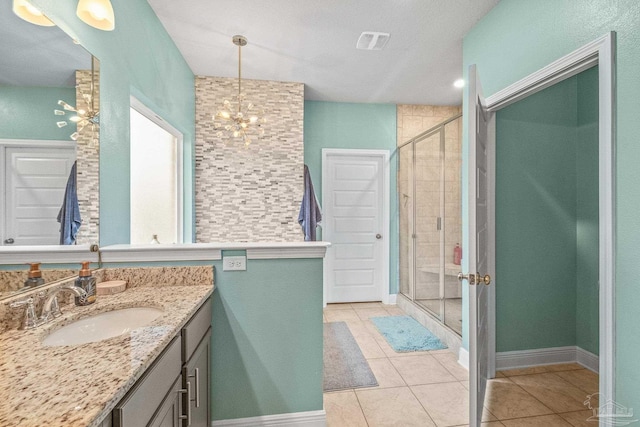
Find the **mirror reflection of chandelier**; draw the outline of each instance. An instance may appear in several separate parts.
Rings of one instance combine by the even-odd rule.
[[[214,127],[217,131],[217,136],[220,138],[226,136],[230,138],[242,138],[246,146],[252,142],[250,134],[255,133],[260,137],[264,135],[264,129],[261,125],[267,122],[263,116],[264,112],[255,108],[253,103],[246,100],[246,95],[242,93],[241,74],[241,51],[242,47],[247,45],[247,39],[243,36],[237,35],[232,38],[233,43],[238,47],[238,94],[231,101],[224,99],[223,106],[213,117]]]
[[[63,128],[72,123],[76,125],[76,130],[69,136],[72,140],[76,141],[84,128],[90,125],[92,134],[91,141],[92,144],[96,143],[96,130],[99,126],[99,111],[95,105],[95,63],[96,59],[92,55],[91,64],[91,70],[90,89],[89,93],[84,93],[81,87],[76,86],[76,90],[81,93],[81,97],[85,105],[83,109],[80,105],[73,106],[63,100],[58,100],[57,104],[63,108],[63,110],[55,109],[53,113],[57,116],[66,116],[68,113],[70,116],[56,122],[57,128]]]

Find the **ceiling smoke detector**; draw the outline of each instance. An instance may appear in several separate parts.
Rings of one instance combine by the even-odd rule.
[[[356,48],[363,50],[380,50],[384,48],[390,37],[389,33],[376,32],[364,31],[360,36],[357,42]]]

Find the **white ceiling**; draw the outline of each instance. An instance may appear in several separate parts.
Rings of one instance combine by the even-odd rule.
[[[306,99],[348,102],[444,105],[460,105],[462,100],[461,90],[453,87],[452,83],[462,76],[462,37],[500,0],[236,0],[193,0],[187,1],[165,0],[148,0],[157,15],[196,75],[237,77],[237,47],[232,44],[231,37],[236,34],[245,35],[249,43],[242,51],[242,78],[304,82]],[[378,51],[355,50],[356,40],[363,31],[389,32],[391,36],[385,49]]]

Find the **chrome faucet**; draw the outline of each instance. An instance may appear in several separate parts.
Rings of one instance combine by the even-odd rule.
[[[73,285],[68,285],[56,289],[48,296],[43,305],[41,315],[39,320],[42,323],[48,322],[54,318],[59,316],[62,314],[59,307],[58,303],[57,298],[58,293],[65,291],[70,291],[76,296],[82,299],[87,298],[87,293],[81,288],[77,287]]]
[[[8,305],[12,308],[17,308],[26,307],[25,312],[24,318],[22,323],[20,329],[32,329],[44,323],[44,322],[36,316],[36,312],[33,297],[29,297],[22,300],[12,302]]]

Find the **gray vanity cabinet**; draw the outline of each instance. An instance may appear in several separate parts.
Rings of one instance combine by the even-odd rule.
[[[177,381],[181,376],[181,352],[182,344],[181,337],[177,336],[169,345],[154,363],[136,383],[123,399],[117,404],[112,413],[113,427],[147,427],[151,421],[155,419],[157,411],[162,407],[167,399],[174,399],[176,394],[181,399],[180,387],[174,392],[175,384],[181,385],[182,381]],[[174,426],[179,427],[180,423]]]
[[[182,375],[180,375],[174,384],[169,394],[168,394],[153,418],[148,427],[181,427],[182,411]]]
[[[186,412],[188,417],[185,427],[210,427],[210,396],[209,392],[210,388],[210,379],[209,365],[211,357],[210,353],[211,347],[210,341],[211,333],[209,329],[189,360],[183,367],[183,376],[185,383],[185,387],[188,391],[185,397],[185,404]],[[186,402],[187,398],[190,402]]]
[[[210,427],[210,375],[211,343],[211,304],[209,299],[197,312],[182,330],[183,353],[182,357],[185,362],[182,369],[183,387],[186,391],[183,402],[185,410],[186,419],[183,427]]]
[[[204,303],[148,370],[143,375],[116,406],[108,420],[104,420],[100,427],[210,427],[210,391],[211,323],[211,300],[207,299]]]

